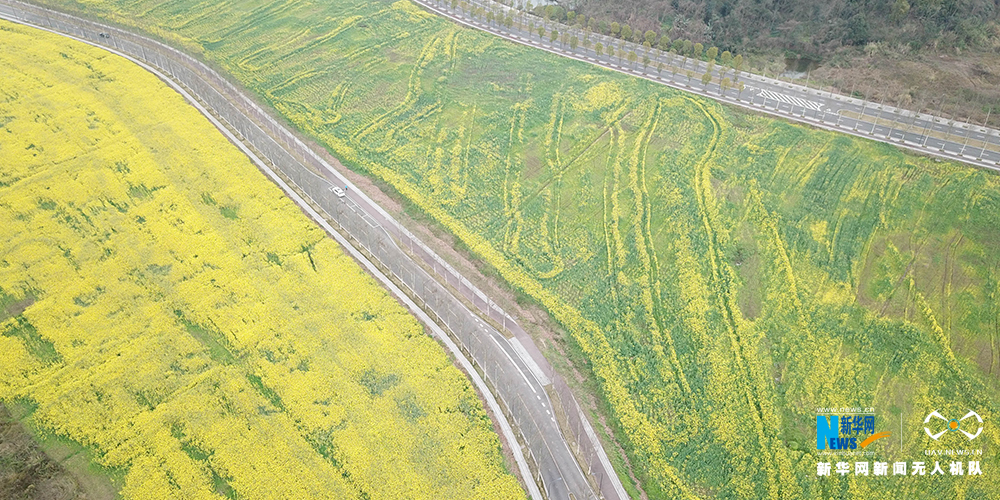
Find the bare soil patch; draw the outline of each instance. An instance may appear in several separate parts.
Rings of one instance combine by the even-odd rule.
[[[869,101],[880,102],[950,118],[963,122],[970,119],[973,124],[984,125],[990,106],[989,126],[1000,129],[1000,54],[992,52],[954,51],[939,51],[927,50],[915,53],[907,52],[900,48],[891,48],[875,45],[864,50],[846,49],[835,54],[809,75],[809,87],[831,90],[847,95],[853,91],[856,97],[866,97]],[[784,70],[783,58],[775,56],[754,58],[751,64],[755,68],[764,67],[771,78]],[[804,78],[795,82],[804,85]]]
[[[20,315],[35,302],[35,297],[29,294],[24,298],[6,305],[0,313],[0,321],[12,317],[16,317]]]
[[[70,472],[59,463],[48,456],[38,445],[32,436],[23,425],[11,416],[4,405],[0,404],[0,498],[11,500],[61,500],[107,498],[115,498],[87,495]]]

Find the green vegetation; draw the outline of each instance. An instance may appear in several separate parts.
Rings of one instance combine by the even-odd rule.
[[[231,365],[235,363],[236,359],[232,352],[226,337],[220,333],[204,327],[185,318],[183,314],[180,310],[173,311],[177,317],[179,322],[191,336],[197,340],[207,349],[207,353],[212,360],[219,363],[227,365]]]
[[[26,319],[19,316],[12,322],[6,324],[0,331],[0,335],[7,337],[15,337],[20,339],[29,353],[36,359],[45,364],[50,364],[61,361],[61,357],[51,342],[39,335],[36,328]]]
[[[875,42],[912,47],[994,49],[1000,44],[1000,8],[991,0],[971,0],[964,2],[933,0],[892,0],[862,1],[858,0],[800,1],[783,4],[773,1],[732,0],[724,2],[695,0],[681,4],[673,0],[589,0],[580,4],[574,18],[589,16],[632,23],[621,27],[621,33],[651,29],[660,30],[673,38],[699,39],[728,49],[760,51],[777,48],[815,56],[824,56],[842,46],[859,45]],[[551,12],[550,18],[566,21],[569,17],[558,7],[535,7],[535,13]]]
[[[976,0],[963,3],[917,0],[912,4],[904,0],[861,2],[850,0],[818,3],[804,0],[779,7],[771,2],[728,1],[720,2],[698,0],[681,4],[665,0],[589,1],[575,5],[579,13],[551,5],[533,7],[535,15],[585,29],[691,57],[700,57],[705,46],[704,58],[740,72],[744,65],[743,51],[747,54],[746,68],[755,73],[801,79],[800,84],[811,85],[916,111],[932,112],[936,115],[996,127],[1000,116],[1000,80],[997,69],[1000,62],[1000,9],[990,1]],[[626,21],[633,24],[607,23],[597,17]]]
[[[631,465],[650,499],[691,495],[733,498],[910,497],[995,496],[1000,475],[971,478],[888,477],[876,480],[816,477],[815,414],[816,407],[875,406],[884,428],[903,415],[903,450],[891,439],[872,445],[881,460],[924,460],[923,417],[933,408],[952,415],[973,407],[990,423],[1000,416],[996,374],[1000,367],[1000,177],[989,172],[905,155],[893,147],[759,117],[652,84],[461,29],[406,2],[225,2],[100,0],[86,3],[86,12],[142,28],[198,53],[227,71],[355,169],[386,183],[451,232],[516,288],[544,306],[566,329],[587,360]],[[987,425],[981,445],[995,460],[1000,430]],[[375,371],[361,379],[373,394],[389,383]]]

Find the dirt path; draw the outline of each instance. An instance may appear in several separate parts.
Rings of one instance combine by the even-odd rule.
[[[96,478],[81,470],[77,472],[73,458],[80,455],[72,454],[64,458],[66,465],[51,456],[55,450],[44,450],[36,441],[32,435],[18,420],[14,418],[4,405],[0,403],[0,498],[7,500],[73,500],[77,499],[100,500],[116,498],[117,492],[111,483],[104,478]],[[88,459],[83,465],[85,469],[90,464]]]

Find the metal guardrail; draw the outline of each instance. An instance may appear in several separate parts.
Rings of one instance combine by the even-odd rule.
[[[593,489],[596,485],[602,498],[621,500],[628,498],[590,424],[565,381],[559,376],[553,377],[554,388],[566,413],[569,429],[561,429],[542,383],[528,366],[523,371],[510,355],[518,350],[503,346],[490,332],[495,330],[469,310],[434,274],[488,317],[499,316],[503,330],[520,329],[512,318],[469,281],[330,166],[324,160],[222,76],[197,59],[157,41],[88,20],[11,0],[6,0],[14,18],[120,51],[157,68],[187,88],[246,142],[318,206],[376,262],[456,339],[493,387],[507,415],[517,427],[535,467],[536,480],[545,489],[547,498],[596,499]],[[342,198],[331,191],[335,184],[319,173],[327,173],[337,178],[338,184],[347,187],[348,195]],[[564,436],[574,436],[576,451],[587,471],[582,470]],[[415,258],[424,261],[429,270],[415,262]],[[566,470],[569,462],[576,470]],[[583,474],[593,476],[589,482]],[[370,206],[372,214],[362,204]]]

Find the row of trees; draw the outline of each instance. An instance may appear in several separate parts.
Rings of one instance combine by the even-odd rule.
[[[640,59],[634,50],[626,50],[625,42],[632,42],[646,49],[642,59],[644,67],[648,67],[652,50],[656,49],[662,53],[667,52],[709,62],[707,73],[711,73],[717,61],[725,67],[730,67],[739,73],[743,66],[743,55],[733,55],[728,49],[721,52],[718,47],[713,46],[706,49],[702,43],[684,39],[671,40],[669,36],[661,36],[653,30],[640,31],[634,30],[627,24],[622,25],[616,22],[609,23],[577,14],[554,5],[532,7],[531,3],[511,5],[519,11],[516,19],[510,10],[497,8],[489,9],[460,0],[450,0],[452,9],[460,8],[475,18],[482,19],[492,25],[501,25],[509,29],[515,26],[537,34],[541,38],[548,36],[551,42],[559,41],[563,47],[569,46],[574,51],[581,45],[591,49],[590,33],[596,33],[620,39],[618,51],[613,50],[608,43],[607,52],[611,56],[618,54],[619,62],[626,57],[634,66]],[[534,21],[525,19],[525,12],[531,12],[545,21],[561,22],[568,28],[562,34],[556,27],[548,28],[544,22],[536,26]],[[598,55],[603,55],[604,46],[599,42],[593,47]],[[724,70],[719,78],[725,78]],[[570,32],[575,29],[579,34]]]
[[[661,75],[664,69],[670,70],[671,64],[663,65],[664,53],[670,53],[708,62],[708,71],[704,71],[698,64],[691,64],[693,72],[687,70],[688,60],[679,60],[681,74],[691,73],[689,81],[699,74],[705,79],[705,74],[713,72],[716,63],[721,64],[720,68],[732,68],[736,73],[729,83],[729,87],[739,89],[738,77],[744,66],[744,56],[712,46],[706,48],[704,44],[681,38],[672,39],[668,36],[661,36],[651,29],[641,32],[626,24],[608,23],[555,6],[533,7],[529,4],[507,2],[512,8],[507,10],[499,5],[507,0],[494,1],[492,10],[487,11],[484,7],[461,0],[436,0],[443,4],[450,3],[454,11],[457,6],[473,18],[484,19],[492,25],[525,30],[575,51],[581,46],[593,50],[600,56],[618,57],[619,64],[626,60],[635,68],[640,61],[646,69],[652,64]],[[616,38],[618,49],[613,48],[613,43],[592,43],[591,33]],[[900,107],[906,107],[913,103],[908,92],[901,95],[896,105]],[[981,107],[985,115],[984,124],[988,122],[990,112],[996,110],[992,107]],[[727,79],[725,70],[718,75],[721,87]],[[545,20],[552,22],[563,22],[562,26],[546,25]],[[639,44],[634,49],[626,48],[626,42]],[[852,90],[849,95],[861,96]],[[966,111],[967,116],[973,116],[971,112]]]
[[[556,5],[538,6],[532,7],[530,3],[524,4],[515,4],[514,7],[529,11],[547,21],[555,21],[588,32],[593,32],[631,42],[648,48],[655,47],[665,52],[669,51],[690,57],[707,60],[715,60],[721,57],[720,63],[728,65],[733,59],[737,59],[738,64],[742,64],[742,55],[734,56],[727,50],[720,51],[718,47],[713,46],[706,49],[702,43],[680,38],[673,40],[668,36],[662,36],[653,30],[642,31],[637,29],[633,29],[629,24],[621,24],[617,22],[609,22],[566,10]]]
[[[671,81],[675,81],[678,70],[686,77],[688,86],[701,69],[694,63],[691,69],[686,69],[686,60],[681,59],[679,68],[677,64],[665,64],[663,54],[668,53],[707,61],[706,69],[699,79],[706,90],[717,70],[720,90],[723,94],[732,89],[736,89],[738,99],[745,85],[737,79],[743,65],[743,55],[733,56],[728,50],[720,53],[717,47],[704,48],[703,44],[680,39],[672,40],[667,36],[660,36],[650,29],[642,33],[633,33],[629,26],[611,22],[607,32],[618,39],[617,47],[612,43],[591,42],[592,26],[605,27],[593,18],[588,21],[584,16],[576,16],[571,10],[567,13],[557,6],[538,7],[532,11],[544,20],[567,21],[566,30],[560,31],[557,26],[541,22],[537,25],[528,16],[528,10],[523,8],[513,11],[496,7],[489,9],[461,0],[450,0],[451,9],[459,8],[475,19],[481,19],[494,26],[515,27],[537,34],[540,39],[548,38],[550,43],[559,42],[564,49],[568,46],[574,52],[581,45],[587,49],[592,49],[597,56],[617,57],[620,65],[626,60],[634,70],[640,61],[645,72],[655,60],[658,75],[662,75],[666,69],[670,69]],[[733,80],[726,76],[730,68],[735,72]],[[638,44],[641,48],[628,47],[629,40]],[[722,63],[720,68],[716,66],[717,61]]]

